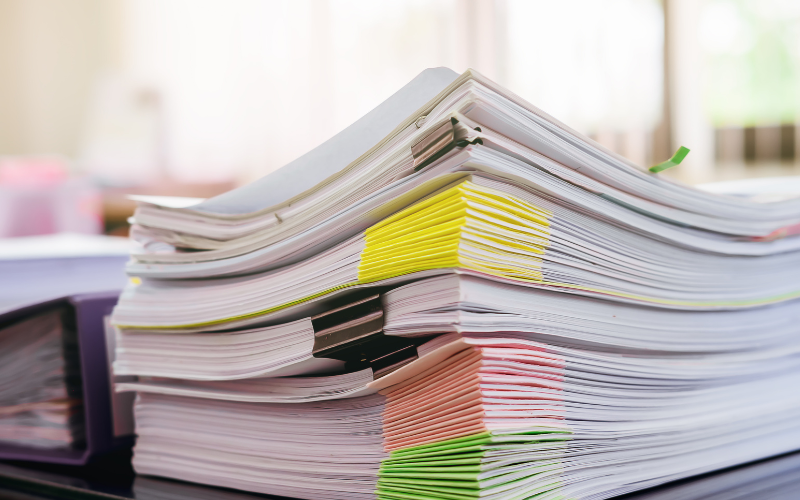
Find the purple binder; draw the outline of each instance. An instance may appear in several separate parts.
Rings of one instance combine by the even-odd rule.
[[[106,346],[104,317],[110,314],[118,299],[119,291],[76,295],[29,305],[0,314],[0,324],[6,324],[50,309],[60,305],[66,305],[74,310],[76,321],[82,377],[86,440],[86,446],[82,449],[36,449],[0,443],[0,459],[11,460],[21,460],[71,465],[84,465],[96,456],[125,447],[130,447],[133,443],[133,436],[115,437],[111,401],[111,389]]]

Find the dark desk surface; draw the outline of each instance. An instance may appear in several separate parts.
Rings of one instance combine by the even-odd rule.
[[[156,478],[135,476],[130,466],[129,453],[105,458],[89,467],[79,468],[11,463],[0,463],[0,499],[17,500],[73,499],[200,500],[249,500],[277,498]],[[623,496],[617,498],[630,500],[800,500],[800,452],[766,460],[664,485],[659,487]]]

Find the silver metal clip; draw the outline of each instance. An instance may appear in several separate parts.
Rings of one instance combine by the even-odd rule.
[[[415,172],[439,158],[451,150],[456,147],[464,147],[471,144],[484,144],[479,134],[480,128],[473,129],[458,121],[455,117],[451,117],[450,121],[437,128],[421,140],[411,148],[414,161]]]

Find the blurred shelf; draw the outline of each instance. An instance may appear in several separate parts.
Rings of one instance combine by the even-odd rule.
[[[103,192],[103,215],[106,233],[118,236],[126,236],[128,232],[128,218],[133,215],[136,205],[134,201],[128,199],[128,195],[146,195],[209,198],[226,192],[236,187],[234,182],[205,183],[201,184],[191,183],[180,183],[169,180],[164,180],[159,182],[140,186],[105,188]]]

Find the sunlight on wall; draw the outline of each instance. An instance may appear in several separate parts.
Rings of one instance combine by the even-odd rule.
[[[543,0],[510,0],[508,8],[508,86],[544,110],[575,128],[588,133],[605,130],[653,129],[660,119],[663,88],[663,13],[658,0],[566,0],[558,2]]]
[[[452,64],[456,58],[451,43],[453,2],[429,2],[377,3],[368,1],[328,2],[197,1],[193,0],[136,0],[127,3],[126,77],[161,92],[166,124],[166,168],[172,176],[180,178],[258,177],[285,164],[330,137],[382,101],[426,67]]]
[[[657,0],[611,0],[602,7],[589,0],[571,0],[563,2],[459,0],[388,2],[357,0],[278,1],[129,0],[125,3],[124,76],[115,85],[158,90],[161,105],[148,128],[138,124],[145,157],[161,158],[161,169],[123,167],[126,171],[155,176],[159,171],[180,179],[256,178],[284,165],[356,120],[427,67],[448,66],[459,72],[473,66],[573,126],[592,133],[602,129],[620,131],[651,129],[660,117],[662,61],[660,9]],[[114,161],[97,152],[114,152],[113,139],[98,133],[86,148],[85,165],[112,165]],[[156,146],[147,134],[163,125],[164,143]],[[590,15],[573,18],[575,9],[589,10]],[[126,145],[129,158],[137,157]],[[131,111],[130,128],[136,120]]]

